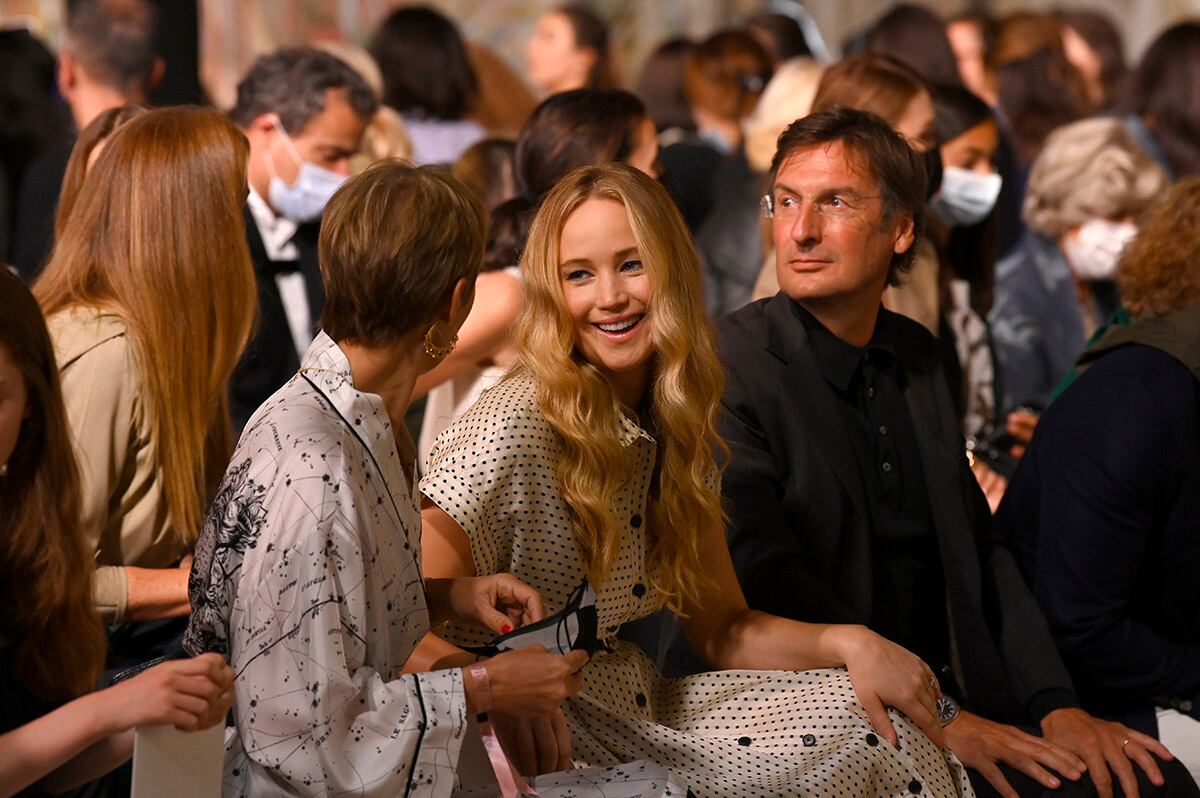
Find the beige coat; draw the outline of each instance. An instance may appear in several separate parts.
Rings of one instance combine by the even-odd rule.
[[[123,621],[128,596],[125,566],[164,568],[177,564],[185,550],[172,531],[165,497],[162,471],[156,459],[147,407],[143,404],[141,378],[134,348],[123,321],[116,314],[78,307],[56,313],[47,320],[59,364],[64,400],[81,476],[83,528],[89,543],[95,548],[97,568],[93,594],[98,608],[107,621]]]

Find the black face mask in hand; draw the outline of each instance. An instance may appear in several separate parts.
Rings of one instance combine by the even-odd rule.
[[[488,657],[534,644],[540,644],[549,652],[562,655],[572,650],[584,650],[590,655],[595,653],[598,646],[598,615],[596,607],[596,596],[588,581],[584,580],[561,611],[536,622],[494,639],[485,646],[466,648],[470,652]]]

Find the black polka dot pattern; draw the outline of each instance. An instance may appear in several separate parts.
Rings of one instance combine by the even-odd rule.
[[[963,767],[951,753],[941,751],[902,714],[890,713],[902,743],[899,750],[878,741],[844,670],[782,671],[723,671],[674,680],[663,679],[638,646],[613,640],[611,651],[599,651],[585,668],[583,691],[564,704],[578,765],[607,766],[647,758],[679,774],[697,796],[775,797],[780,796],[907,796],[914,781],[930,796],[971,795]],[[585,575],[582,559],[553,471],[562,451],[555,432],[539,411],[531,379],[519,375],[487,391],[467,414],[440,435],[431,453],[421,492],[458,522],[468,536],[478,574],[509,571],[541,591],[548,613],[560,610]],[[609,635],[626,622],[647,616],[660,607],[644,568],[646,545],[644,524],[655,455],[655,441],[627,417],[620,437],[627,456],[627,480],[615,498],[614,513],[629,520],[611,577],[597,589],[600,629]],[[486,635],[451,625],[446,636],[460,645],[479,645]]]

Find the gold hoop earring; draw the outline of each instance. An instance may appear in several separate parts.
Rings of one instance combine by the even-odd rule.
[[[425,335],[423,344],[425,353],[431,358],[437,360],[441,359],[448,355],[455,347],[458,341],[458,337],[457,332],[453,335],[448,344],[441,346],[436,345],[433,340],[433,334],[439,322],[435,322],[427,331]]]

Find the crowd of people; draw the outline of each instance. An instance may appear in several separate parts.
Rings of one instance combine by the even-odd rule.
[[[664,41],[625,90],[605,19],[585,3],[554,8],[537,19],[520,76],[432,7],[402,6],[383,19],[366,48],[329,41],[262,54],[241,79],[233,108],[147,105],[164,68],[154,8],[142,0],[78,0],[56,59],[24,32],[0,32],[5,114],[0,201],[0,438],[0,794],[128,795],[134,728],[168,724],[188,732],[224,724],[223,794],[239,795],[986,796],[1200,796],[1200,541],[1200,104],[1200,20],[1168,27],[1131,67],[1113,20],[1083,9],[942,18],[920,5],[896,4],[824,64],[810,27],[783,13],[759,13],[703,39]]]

